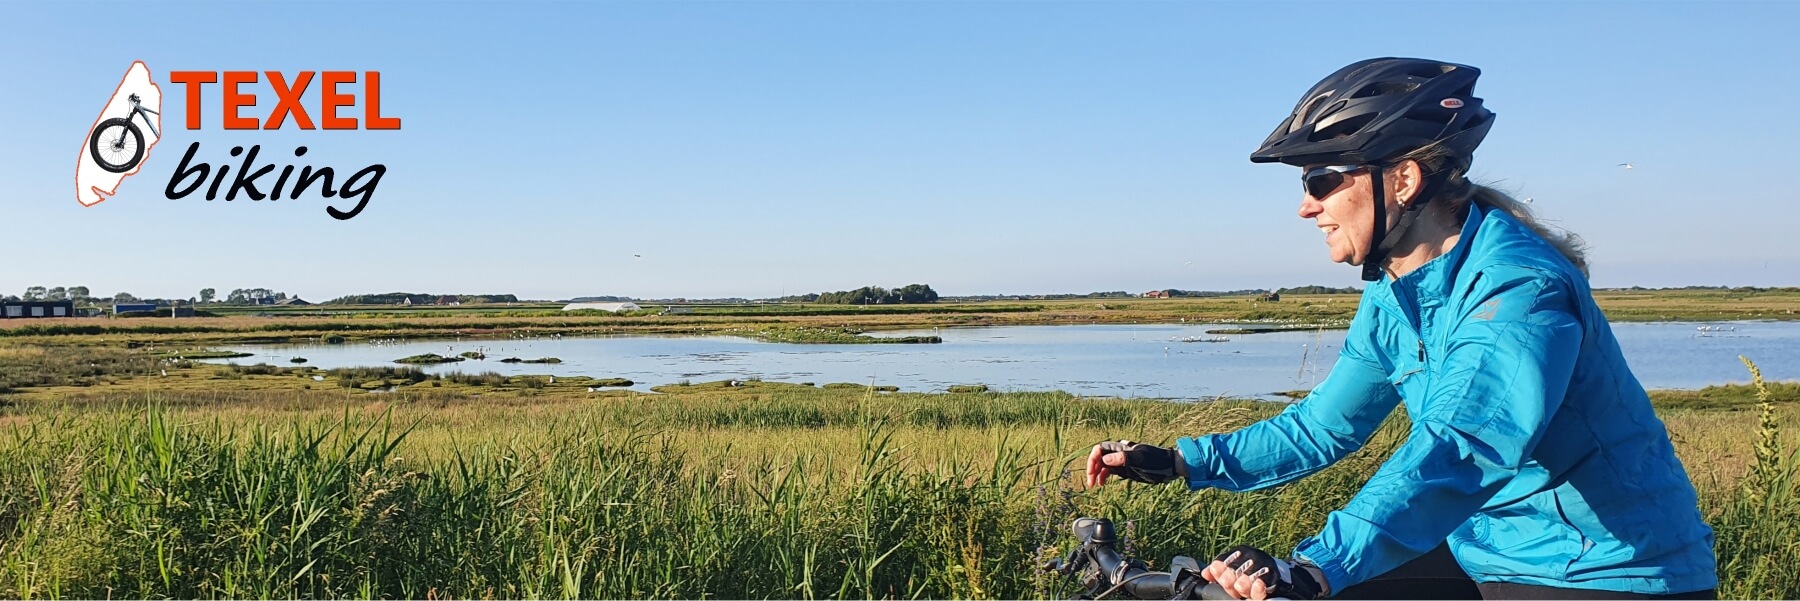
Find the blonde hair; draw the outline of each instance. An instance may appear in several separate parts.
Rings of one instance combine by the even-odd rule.
[[[1401,156],[1394,161],[1411,160],[1418,162],[1426,177],[1426,193],[1431,195],[1425,210],[1447,214],[1459,222],[1466,217],[1471,203],[1487,210],[1503,211],[1524,225],[1550,244],[1585,276],[1589,276],[1589,266],[1586,257],[1587,245],[1579,235],[1559,227],[1551,226],[1538,219],[1530,207],[1495,188],[1470,181],[1466,176],[1470,166],[1470,158],[1453,154],[1436,143]]]

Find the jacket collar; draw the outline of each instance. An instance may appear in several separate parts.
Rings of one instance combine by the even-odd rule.
[[[1400,298],[1412,299],[1420,305],[1436,305],[1441,303],[1443,298],[1452,294],[1456,279],[1480,228],[1493,212],[1485,210],[1478,204],[1471,202],[1457,242],[1449,252],[1434,258],[1415,270],[1397,279],[1384,278],[1370,286],[1370,291],[1378,291],[1377,299],[1386,303],[1390,308],[1399,309],[1410,303],[1401,303]],[[1408,314],[1412,312],[1409,306],[1404,312]]]

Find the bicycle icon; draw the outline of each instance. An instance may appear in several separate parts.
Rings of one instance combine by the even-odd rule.
[[[143,133],[131,120],[135,117],[141,117],[154,135],[161,137],[147,113],[161,115],[157,111],[142,107],[138,94],[132,93],[128,98],[132,108],[126,117],[105,119],[97,125],[91,135],[89,145],[90,153],[96,164],[108,172],[121,173],[132,170],[142,160],[145,149]]]

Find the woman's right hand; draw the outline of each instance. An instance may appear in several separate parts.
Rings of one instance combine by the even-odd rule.
[[[1108,477],[1113,475],[1139,482],[1157,484],[1173,481],[1185,477],[1185,463],[1176,451],[1151,445],[1122,440],[1102,442],[1096,445],[1090,454],[1087,467],[1087,486],[1091,488],[1103,485]]]

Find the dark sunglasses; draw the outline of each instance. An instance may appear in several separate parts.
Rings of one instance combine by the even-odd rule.
[[[1302,176],[1304,190],[1311,198],[1322,199],[1340,188],[1348,178],[1347,174],[1368,168],[1363,165],[1352,165],[1350,166],[1324,166],[1305,171]]]

